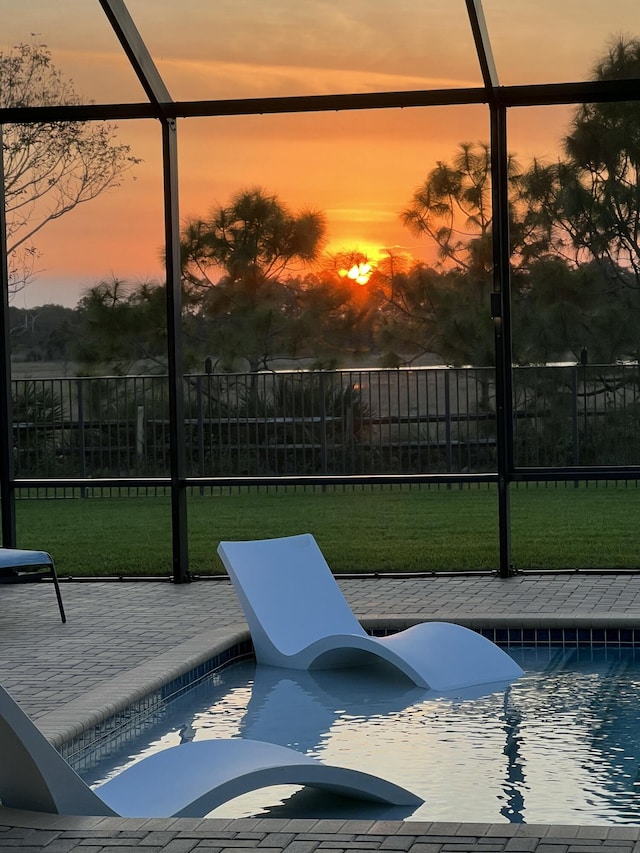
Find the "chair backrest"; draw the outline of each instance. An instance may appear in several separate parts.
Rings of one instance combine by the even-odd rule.
[[[242,605],[256,649],[256,657],[260,661],[260,647],[262,643],[271,644],[279,651],[290,656],[314,641],[337,634],[365,634],[347,603],[313,536],[309,533],[289,537],[261,540],[219,543],[218,552],[233,583]]]
[[[111,816],[116,815],[86,784],[75,772],[4,689],[0,686],[0,800],[5,807],[40,811],[54,814]]]

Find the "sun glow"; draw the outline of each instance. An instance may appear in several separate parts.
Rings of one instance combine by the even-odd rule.
[[[386,247],[371,245],[364,247],[360,244],[357,248],[343,249],[333,252],[328,252],[325,257],[325,267],[347,282],[363,287],[369,284],[372,278],[390,279],[395,275],[406,272],[416,261],[409,247],[397,245]]]
[[[341,277],[346,277],[353,281],[359,285],[363,286],[367,284],[373,271],[372,265],[368,263],[359,263],[353,265],[351,268],[338,270]]]
[[[352,248],[348,249],[342,249],[334,253],[328,253],[327,258],[329,267],[341,278],[358,285],[363,286],[367,284],[375,270],[375,263],[369,254],[358,248]]]

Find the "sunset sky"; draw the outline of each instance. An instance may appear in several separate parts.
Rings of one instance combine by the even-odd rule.
[[[268,5],[251,0],[128,0],[127,6],[149,48],[174,100],[428,89],[480,85],[480,76],[464,0],[273,0]],[[488,141],[488,113],[484,107],[452,107],[344,113],[182,120],[177,124],[180,159],[180,209],[182,218],[205,214],[213,204],[224,204],[239,189],[261,186],[295,210],[310,207],[325,212],[328,223],[329,252],[358,248],[372,256],[387,246],[428,259],[430,249],[400,225],[399,214],[437,160],[449,160],[460,141]],[[160,129],[155,121],[122,121],[118,135],[143,161],[120,186],[48,227],[38,240],[40,275],[13,303],[20,307],[53,302],[74,306],[86,287],[112,275],[134,282],[162,276],[162,202]],[[635,0],[484,0],[484,8],[501,84],[587,80],[594,61],[616,35],[640,35],[640,4]],[[142,102],[145,97],[96,0],[0,0],[2,23],[0,50],[8,52],[15,43],[32,41],[49,46],[55,63],[86,102]],[[511,110],[509,117],[510,149],[525,164],[532,156],[553,157],[571,112],[564,107]]]

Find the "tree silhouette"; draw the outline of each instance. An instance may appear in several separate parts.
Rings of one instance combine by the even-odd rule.
[[[215,207],[207,219],[190,219],[183,229],[181,245],[184,280],[189,291],[201,293],[201,310],[212,320],[211,339],[212,354],[220,357],[226,366],[231,366],[238,357],[246,358],[252,371],[267,367],[271,357],[288,352],[292,323],[297,315],[296,296],[293,288],[288,286],[285,278],[318,258],[324,240],[325,218],[320,212],[305,210],[293,214],[275,195],[268,195],[262,188],[239,191],[228,205]]]
[[[117,128],[110,123],[58,122],[42,122],[35,124],[4,124],[2,150],[4,160],[7,225],[7,246],[10,262],[10,286],[14,292],[24,286],[35,273],[38,253],[34,238],[48,223],[61,217],[79,205],[95,198],[109,188],[118,186],[126,172],[139,160],[132,156],[130,147],[116,142]],[[80,104],[81,100],[75,93],[71,82],[66,80],[53,64],[50,52],[45,45],[20,44],[7,53],[0,53],[0,104],[4,107],[20,107]]]
[[[87,289],[76,309],[78,317],[76,334],[73,343],[74,356],[85,372],[103,369],[108,364],[110,370],[118,374],[129,374],[135,362],[143,361],[146,371],[166,372],[166,313],[164,288],[156,283],[145,282],[135,285],[116,278],[111,278]]]
[[[529,201],[532,221],[545,230],[551,249],[575,264],[593,260],[609,275],[612,270],[618,270],[621,283],[628,284],[627,275],[631,271],[636,288],[640,286],[640,185],[639,176],[640,154],[640,108],[635,101],[579,105],[574,112],[569,131],[563,142],[564,157],[549,165],[537,163],[525,178],[526,196]],[[640,77],[640,39],[617,38],[594,66],[593,78],[598,81]]]

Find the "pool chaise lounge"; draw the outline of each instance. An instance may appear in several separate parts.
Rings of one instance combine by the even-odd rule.
[[[393,806],[417,806],[423,800],[403,788],[379,777],[347,768],[327,764],[283,746],[253,740],[215,739],[187,743],[168,748],[145,758],[93,790],[81,779],[4,689],[0,686],[0,802],[7,807],[65,815],[139,817],[203,817],[219,805],[244,793],[273,785],[291,784],[323,789],[348,797],[384,803]]]
[[[248,623],[257,663],[293,669],[324,669],[362,665],[383,661],[393,666],[420,687],[445,692],[486,684],[513,680],[522,675],[522,669],[506,652],[478,633],[459,625],[445,622],[424,622],[385,637],[373,637],[367,634],[353,614],[311,533],[288,537],[248,541],[221,541],[218,547],[218,553],[234,585]]]

